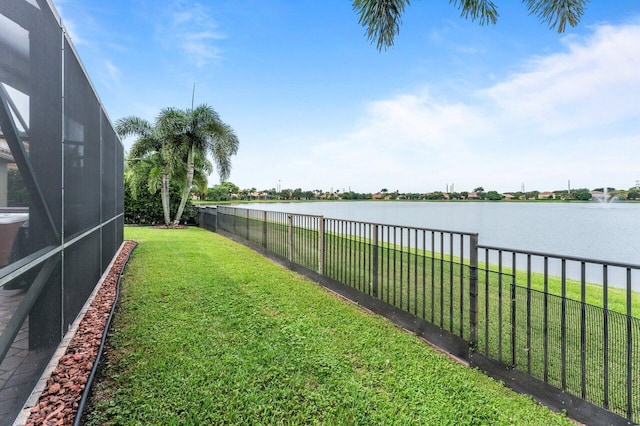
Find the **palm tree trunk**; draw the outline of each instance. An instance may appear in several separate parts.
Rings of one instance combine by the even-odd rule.
[[[163,172],[162,177],[162,185],[161,192],[162,204],[164,216],[165,224],[167,227],[171,225],[170,214],[170,206],[169,183],[169,175]]]
[[[186,183],[182,193],[180,205],[179,205],[174,221],[174,226],[178,225],[184,210],[188,198],[190,194],[193,182],[194,172],[194,148],[192,147],[189,152],[187,162],[187,168]]]

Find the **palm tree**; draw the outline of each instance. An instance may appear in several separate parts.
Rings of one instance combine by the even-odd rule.
[[[166,128],[168,138],[176,141],[175,145],[179,146],[186,158],[186,174],[182,188],[181,201],[174,219],[174,225],[178,224],[180,220],[193,185],[196,162],[196,158],[205,158],[210,153],[213,157],[221,183],[229,177],[231,169],[231,156],[237,153],[239,142],[234,130],[220,119],[216,111],[208,105],[201,105],[191,110],[181,111],[175,115],[173,121]]]
[[[406,5],[410,5],[410,0],[353,0],[353,7],[359,14],[359,23],[366,27],[367,38],[371,41],[376,41],[378,51],[393,46],[394,38],[399,32],[401,17]],[[556,28],[558,32],[564,32],[567,23],[573,27],[577,25],[583,15],[585,6],[589,0],[522,0],[528,10],[551,28]],[[473,21],[479,21],[480,25],[495,24],[498,18],[498,8],[492,0],[449,0],[449,2],[458,8],[463,18],[469,18]]]
[[[221,182],[228,178],[231,168],[231,156],[237,153],[239,142],[232,128],[227,124],[221,121],[216,111],[208,105],[201,105],[194,109],[184,110],[176,108],[166,108],[161,111],[153,124],[143,119],[131,116],[116,121],[116,129],[121,138],[134,135],[138,137],[129,154],[129,161],[132,166],[131,173],[140,174],[136,179],[147,179],[149,191],[156,191],[160,186],[165,225],[171,225],[169,200],[169,190],[171,181],[178,181],[182,192],[181,201],[173,221],[174,226],[179,223],[194,182],[200,187],[206,188],[206,174],[212,171],[212,165],[206,158],[208,154],[212,154]]]
[[[129,172],[127,177],[133,195],[137,197],[137,190],[142,180],[146,180],[149,192],[156,192],[160,186],[165,226],[170,224],[169,196],[170,178],[176,162],[172,155],[175,150],[169,149],[167,141],[163,139],[159,133],[157,125],[160,115],[156,121],[156,125],[153,125],[146,120],[132,116],[127,116],[116,121],[116,130],[120,137],[137,136],[138,138],[134,143],[128,157]]]

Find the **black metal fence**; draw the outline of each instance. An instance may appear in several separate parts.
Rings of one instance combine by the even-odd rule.
[[[219,206],[200,210],[200,224],[246,243],[258,250],[321,282],[325,285],[388,317],[499,379],[511,387],[530,394],[556,409],[566,409],[571,416],[587,423],[633,424],[640,421],[640,298],[633,286],[640,282],[640,266],[478,245],[478,234],[360,222],[315,216]]]
[[[633,284],[640,282],[640,266],[572,257],[484,246],[478,246],[481,260],[479,295],[479,341],[475,352],[526,374],[571,395],[617,414],[629,421],[639,423],[640,417],[640,295],[633,291]]]
[[[46,0],[1,0],[0,6],[0,425],[11,424],[22,407],[53,353],[123,241],[123,147],[50,1]]]

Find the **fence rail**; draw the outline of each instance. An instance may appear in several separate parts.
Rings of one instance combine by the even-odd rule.
[[[340,283],[347,295],[417,332],[517,389],[528,392],[551,405],[568,411],[572,417],[589,422],[599,419],[614,424],[640,424],[640,299],[633,286],[639,283],[640,266],[479,245],[478,234],[326,218],[317,216],[220,206],[200,209],[200,226],[237,238],[289,265],[307,271],[322,282]]]

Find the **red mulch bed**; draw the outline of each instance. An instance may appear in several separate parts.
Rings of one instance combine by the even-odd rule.
[[[35,406],[31,410],[27,425],[69,425],[73,424],[84,389],[96,359],[106,323],[115,300],[117,283],[129,255],[136,245],[134,241],[126,241],[118,254],[114,263],[81,322],[64,355],[48,380],[46,387]]]

